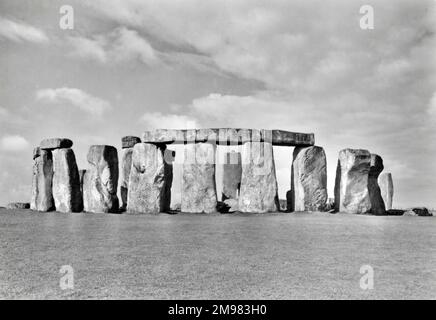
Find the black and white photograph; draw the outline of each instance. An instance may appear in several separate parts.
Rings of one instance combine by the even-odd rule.
[[[436,0],[0,0],[0,300],[129,300],[166,301],[157,318],[199,318],[236,316],[273,318],[274,308],[267,301],[310,300],[436,300]]]

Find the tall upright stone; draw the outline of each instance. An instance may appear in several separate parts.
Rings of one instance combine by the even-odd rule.
[[[217,211],[217,200],[215,174],[215,167],[216,145],[209,143],[198,143],[194,144],[189,144],[185,146],[185,154],[183,166],[182,192],[181,207],[181,212],[194,213],[212,213]]]
[[[132,163],[129,180],[127,208],[127,213],[140,214],[144,213],[157,214],[163,212],[169,207],[165,193],[168,180],[166,174],[164,156],[165,145],[158,145],[146,143],[138,143],[133,148],[132,159]]]
[[[371,161],[371,155],[369,151],[360,149],[344,149],[339,152],[339,157],[336,175],[335,190],[335,209],[342,212],[359,214],[371,212],[371,203],[368,190],[368,179]]]
[[[222,181],[222,201],[229,199],[238,199],[239,197],[241,181],[242,173],[242,161],[240,152],[228,152],[224,154],[224,162],[222,165],[222,170],[223,174]]]
[[[56,210],[62,212],[81,212],[83,209],[83,201],[82,194],[80,190],[80,179],[75,156],[73,150],[69,148],[62,148],[52,150],[54,167],[53,182],[53,194]]]
[[[262,213],[279,211],[278,188],[275,170],[275,166],[273,154],[273,148],[271,142],[245,142],[242,146],[242,172],[239,202],[239,210],[243,212]]]
[[[164,203],[165,205],[163,209],[164,212],[168,212],[172,209],[170,208],[171,202],[171,191],[173,179],[173,163],[175,159],[176,153],[176,152],[172,150],[166,149],[164,152],[165,177],[166,182],[165,187],[164,197],[165,197]]]
[[[50,211],[55,209],[55,207],[52,190],[53,170],[53,158],[51,150],[41,150],[39,147],[34,149],[34,163],[33,167],[32,190],[32,195],[30,207],[33,210],[45,212]]]
[[[293,154],[292,171],[291,175],[292,193],[291,199],[292,199],[291,211],[325,211],[327,200],[327,166],[326,157],[323,147],[313,146],[310,147],[296,147]]]
[[[383,173],[379,175],[378,181],[381,191],[382,198],[383,198],[386,210],[391,210],[393,207],[393,201],[394,189],[392,175],[391,173]]]
[[[375,215],[382,215],[386,213],[385,205],[383,199],[381,195],[381,191],[378,182],[378,178],[381,172],[383,171],[384,167],[382,158],[376,154],[371,154],[370,169],[368,179],[368,190],[371,203],[371,208],[370,212]]]
[[[95,145],[90,147],[87,157],[90,167],[85,173],[83,181],[83,195],[84,211],[96,213],[117,213],[119,210],[119,203],[117,195],[118,178],[119,174],[117,149],[115,147],[106,145]]]
[[[141,142],[139,137],[130,136],[122,137],[122,146],[121,165],[120,184],[121,206],[121,210],[125,211],[127,207],[128,191],[129,180],[131,167],[132,163],[132,159],[133,147],[137,144]]]

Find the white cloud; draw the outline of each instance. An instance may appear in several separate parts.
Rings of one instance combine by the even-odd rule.
[[[147,40],[139,35],[137,31],[131,30],[124,27],[120,27],[107,34],[97,35],[90,38],[82,37],[78,36],[74,37],[69,37],[68,41],[72,49],[71,56],[96,60],[101,63],[112,62],[120,62],[138,59],[142,62],[148,65],[152,65],[158,62],[159,60],[156,52]]]
[[[23,137],[19,135],[9,135],[2,137],[0,141],[0,149],[3,151],[9,151],[16,152],[26,150],[29,146],[29,142]]]
[[[2,37],[18,43],[26,41],[36,43],[48,43],[49,39],[47,35],[42,30],[27,24],[23,22],[17,22],[7,19],[0,17],[0,37]]]
[[[196,118],[184,115],[168,114],[163,114],[159,112],[155,112],[151,113],[145,113],[140,119],[141,123],[145,124],[146,128],[149,129],[165,128],[172,129],[183,129],[196,128],[197,124],[195,119]]]
[[[79,89],[75,88],[70,88],[65,87],[61,88],[51,89],[52,88],[38,90],[36,94],[36,99],[42,101],[52,103],[58,103],[67,102],[76,107],[86,112],[96,116],[100,116],[106,111],[111,108],[110,103],[100,98],[91,95]]]

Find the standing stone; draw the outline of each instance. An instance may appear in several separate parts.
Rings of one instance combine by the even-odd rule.
[[[292,189],[292,205],[291,207],[292,211],[325,211],[327,200],[327,168],[326,157],[323,147],[313,146],[311,147],[297,147],[294,149],[293,158],[291,178]]]
[[[378,155],[372,153],[371,155],[370,169],[368,179],[368,190],[371,203],[371,213],[375,215],[383,215],[386,211],[384,203],[378,183],[378,178],[384,167],[382,158]]]
[[[382,173],[379,177],[378,181],[381,191],[382,198],[383,198],[386,210],[391,210],[393,207],[393,201],[394,189],[392,175],[391,173]]]
[[[33,177],[32,182],[32,195],[30,207],[33,210],[45,212],[50,211],[55,209],[55,207],[52,190],[53,170],[53,161],[52,152],[48,150],[42,150],[37,147],[38,151],[34,153]]]
[[[165,205],[163,210],[164,212],[168,212],[172,209],[170,208],[171,202],[171,191],[173,179],[173,163],[175,159],[176,153],[176,152],[172,150],[166,149],[164,152],[165,177],[166,180],[164,196],[165,198],[164,203]]]
[[[358,149],[345,149],[340,151],[336,174],[335,191],[335,210],[348,213],[357,213],[355,214],[368,213],[371,209],[371,203],[368,190],[368,178],[371,160],[371,156],[370,151]]]
[[[185,146],[185,154],[183,166],[182,192],[181,207],[181,212],[196,213],[212,213],[217,211],[217,199],[215,179],[215,167],[216,145],[208,143],[198,143],[194,144],[189,144]]]
[[[122,151],[121,166],[120,183],[120,187],[121,201],[122,203],[121,207],[121,211],[125,211],[127,207],[128,191],[129,180],[131,168],[133,148],[136,144],[141,143],[141,139],[139,137],[131,136],[127,136],[122,138]]]
[[[95,145],[90,147],[87,157],[88,162],[90,165],[90,169],[86,171],[83,182],[83,193],[84,211],[98,213],[117,213],[119,210],[119,203],[117,195],[118,177],[119,173],[118,164],[118,157],[117,150],[114,146],[100,145]]]
[[[146,213],[157,214],[164,211],[169,205],[166,201],[165,192],[168,181],[165,172],[164,154],[165,146],[159,146],[154,144],[144,143],[139,143],[134,146],[132,156],[132,163],[129,180],[127,208],[127,213]]]
[[[81,212],[83,209],[83,201],[82,194],[80,190],[80,179],[75,156],[73,150],[69,148],[64,148],[60,149],[57,149],[52,152],[53,156],[54,169],[53,182],[53,194],[56,210],[60,212]]]
[[[242,173],[242,161],[240,152],[229,152],[224,154],[224,163],[222,166],[223,178],[222,189],[222,201],[229,199],[238,199],[239,197]]]
[[[239,210],[243,212],[262,213],[279,211],[278,188],[276,177],[272,143],[265,142],[245,142],[242,147],[242,174],[239,201]]]
[[[80,187],[80,190],[82,194],[82,198],[83,196],[83,190],[84,178],[87,170],[83,169],[81,170],[79,170]]]
[[[288,190],[286,193],[286,211],[288,212],[292,212],[292,204],[293,206],[292,199],[292,190]]]

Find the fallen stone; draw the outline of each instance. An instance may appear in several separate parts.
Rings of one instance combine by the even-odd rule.
[[[133,136],[124,136],[126,137],[122,137],[122,147],[123,149],[128,148],[133,148],[137,143],[141,143],[141,139],[139,137]]]
[[[48,139],[44,139],[40,144],[40,149],[51,150],[65,148],[71,148],[73,144],[73,143],[70,139],[62,138],[52,138]]]
[[[370,151],[358,149],[345,149],[340,151],[336,174],[335,189],[335,210],[342,212],[359,214],[371,212],[371,203],[368,190],[368,178],[371,160],[371,156]]]
[[[7,205],[7,209],[13,210],[16,209],[22,210],[25,209],[30,209],[30,203],[13,202],[15,203],[10,203]]]
[[[217,204],[217,211],[221,213],[233,213],[238,211],[238,200],[234,199],[228,199],[224,201],[218,201]]]
[[[327,199],[327,168],[326,157],[323,147],[312,146],[310,147],[298,147],[294,149],[291,179],[292,189],[292,211],[325,211]]]
[[[90,147],[87,157],[90,167],[85,173],[83,181],[83,196],[84,212],[101,213],[117,213],[119,210],[119,201],[117,195],[118,178],[119,174],[117,149],[115,147],[106,145],[95,145]]]
[[[222,181],[222,201],[225,201],[227,199],[238,199],[240,190],[241,179],[242,173],[242,165],[241,154],[238,152],[230,152],[224,154],[224,163],[221,165],[223,174]]]
[[[384,215],[386,210],[384,203],[378,183],[378,178],[381,172],[383,171],[384,167],[382,158],[378,155],[372,153],[371,156],[370,169],[368,179],[368,190],[371,203],[371,208],[370,213],[376,215]]]
[[[56,149],[52,151],[53,157],[53,165],[54,171],[52,188],[55,205],[57,211],[66,213],[73,212],[81,212],[83,209],[83,201],[82,194],[80,190],[80,179],[75,156],[73,150],[68,148],[64,148],[60,149]]]
[[[406,211],[405,211],[403,215],[406,216],[432,216],[432,215],[427,208],[423,207],[418,207],[420,208],[413,208]]]
[[[394,209],[390,209],[386,211],[386,215],[391,216],[402,216],[406,211],[407,210]]]
[[[334,198],[328,198],[325,210],[326,211],[328,212],[332,210],[335,210],[335,205]]]
[[[39,157],[34,158],[33,172],[32,183],[32,195],[30,207],[32,210],[44,212],[50,211],[55,209],[55,205],[53,197],[52,185],[53,177],[53,158],[51,150],[42,150],[38,148]]]
[[[185,146],[185,157],[183,165],[182,197],[181,206],[181,211],[189,213],[212,213],[217,211],[217,198],[215,180],[215,162],[216,146],[208,143],[199,143],[195,144],[189,144]]]
[[[192,129],[186,130],[164,129],[159,129],[151,131],[144,131],[142,138],[142,142],[147,143],[180,144],[199,143],[207,142],[212,144],[231,145],[243,144],[247,142],[268,142],[273,145],[288,146],[310,146],[315,144],[314,134],[298,133],[279,130],[263,130],[245,129],[215,128],[213,129]],[[195,131],[195,138],[192,139],[191,131]]]
[[[157,214],[166,210],[169,206],[165,193],[168,178],[165,176],[164,147],[153,144],[145,143],[140,143],[133,146],[132,160],[132,164],[130,173],[128,191],[127,212],[135,214],[145,214],[143,213]]]
[[[393,201],[394,189],[392,175],[391,173],[381,173],[379,177],[378,182],[380,187],[381,193],[385,206],[386,210],[391,210],[393,206]]]
[[[239,201],[239,211],[244,212],[258,213],[275,212],[279,210],[278,190],[273,153],[272,143],[264,142],[247,142],[242,147],[242,174]]]

